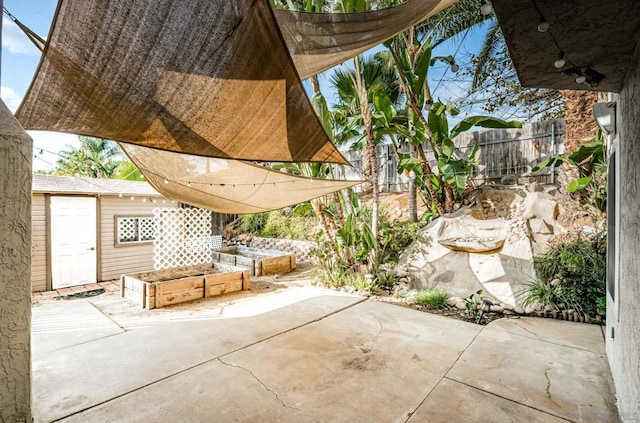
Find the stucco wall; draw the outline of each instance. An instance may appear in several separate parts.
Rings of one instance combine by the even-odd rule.
[[[624,88],[617,99],[620,170],[619,200],[620,204],[619,229],[619,290],[616,294],[616,303],[608,297],[606,338],[607,352],[616,388],[616,393],[620,415],[624,422],[640,422],[640,259],[638,255],[640,248],[640,65],[640,56],[637,50],[635,63],[626,79]]]
[[[32,141],[17,122],[2,101],[0,101],[0,240],[0,320],[0,422],[31,422],[30,361],[31,291],[30,271],[31,263],[31,173]]]

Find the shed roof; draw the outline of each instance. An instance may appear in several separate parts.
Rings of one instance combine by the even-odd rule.
[[[99,179],[84,177],[72,177],[34,174],[33,179],[32,192],[37,193],[76,194],[84,194],[108,196],[109,195],[116,196],[121,195],[157,196],[161,195],[146,182],[106,179]]]

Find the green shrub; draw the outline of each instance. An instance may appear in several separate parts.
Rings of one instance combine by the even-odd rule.
[[[599,299],[606,296],[606,234],[602,232],[594,236],[589,237],[579,233],[568,239],[552,245],[548,251],[535,260],[538,276],[543,283],[550,284],[553,279],[559,279],[560,298],[568,308],[573,308],[593,316],[597,314]]]
[[[560,286],[544,282],[541,280],[536,278],[525,283],[523,287],[514,294],[523,307],[530,307],[539,304],[553,309],[558,310],[558,306],[562,301],[562,292]]]
[[[415,302],[420,305],[430,308],[442,308],[446,306],[449,295],[444,291],[436,289],[431,289],[427,290],[421,290],[416,293],[415,298]]]
[[[338,289],[344,286],[347,279],[347,271],[340,265],[335,263],[331,263],[327,261],[320,266],[314,267],[312,274],[314,281],[326,287],[331,288]]]
[[[315,221],[311,218],[295,215],[290,216],[286,215],[280,211],[273,211],[268,213],[266,221],[262,228],[257,235],[268,238],[276,238],[299,239],[303,240],[307,238],[307,234],[315,224]]]
[[[242,232],[255,234],[257,235],[262,229],[265,225],[268,217],[268,213],[260,213],[256,214],[252,214],[242,215],[239,219],[239,228]]]
[[[419,230],[423,224],[422,222],[414,223],[406,221],[392,220],[388,220],[382,216],[379,221],[379,234],[378,239],[380,254],[380,263],[387,263],[396,264],[404,251],[410,245],[417,239]]]

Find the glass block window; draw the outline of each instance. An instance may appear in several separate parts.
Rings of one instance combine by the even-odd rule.
[[[116,244],[127,244],[147,242],[151,242],[155,239],[156,227],[156,223],[154,217],[116,217]]]

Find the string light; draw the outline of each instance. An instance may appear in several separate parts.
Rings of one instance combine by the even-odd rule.
[[[187,182],[187,187],[191,187],[191,182]]]
[[[538,31],[542,33],[547,32],[551,24],[542,17],[537,27]]]
[[[489,15],[493,10],[491,3],[485,0],[485,2],[484,0],[480,9],[481,13],[486,16],[487,15]]]
[[[554,62],[554,66],[559,69],[560,69],[565,66],[566,62],[564,55],[564,52],[561,51],[559,54],[558,59]]]
[[[459,65],[455,62],[454,61],[451,65],[451,70],[452,72],[457,73],[459,70]]]
[[[119,197],[122,198],[123,197],[123,193],[119,193]]]
[[[164,181],[165,184],[169,184],[169,179],[167,178],[165,178]]]

